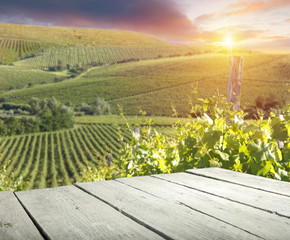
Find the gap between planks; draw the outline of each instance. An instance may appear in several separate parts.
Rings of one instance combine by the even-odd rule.
[[[14,191],[13,193],[14,195],[17,200],[24,210],[39,232],[43,238],[43,239],[48,240],[50,239],[48,235],[47,234],[37,222],[33,216],[32,216],[28,210],[21,201],[15,193]]]
[[[220,218],[216,217],[213,215],[207,213],[203,211],[201,211],[186,204],[182,202],[178,201],[179,202],[174,202],[176,203],[184,206],[193,211],[195,211],[208,216],[222,222],[232,226],[242,231],[244,231],[258,238],[264,239],[263,238],[259,236],[254,233],[244,229],[238,226],[224,220]],[[162,200],[164,200],[163,198],[159,197],[160,196],[147,192],[149,191],[144,191],[144,190],[137,187],[132,186],[125,183],[121,181],[118,181],[118,179],[114,180],[125,185],[128,187],[130,187],[145,193],[152,196],[156,197]],[[172,182],[168,181],[167,181],[168,183],[173,184]],[[154,177],[152,176],[147,176],[150,177]],[[156,178],[160,180],[162,179]],[[179,185],[183,187],[185,186]]]
[[[273,214],[276,214],[277,216],[284,217],[290,219],[290,217],[289,215],[285,215],[274,210],[262,208],[258,206],[252,205],[252,204],[236,200],[232,198],[208,191],[204,190],[201,189],[196,187],[190,186],[185,183],[178,182],[174,180],[168,179],[161,177],[164,175],[160,174],[162,175],[154,175],[150,176],[159,179],[164,180],[171,183],[182,186],[187,188],[192,189],[208,194],[225,199],[237,203],[250,207],[263,211]],[[203,177],[212,180],[223,182],[228,183],[226,184],[238,185],[242,187],[247,187],[249,186],[245,186],[231,182],[223,181],[219,179],[216,179],[205,176],[202,176],[186,172],[182,174],[186,174],[197,177]],[[262,191],[271,194],[276,194],[276,193],[269,192],[267,191]],[[277,195],[282,197],[286,197],[288,196],[280,195],[282,194],[277,194]],[[261,189],[251,188],[249,189],[259,190]],[[166,176],[167,174],[163,174]],[[168,174],[168,175],[172,175],[170,174]]]
[[[122,214],[127,217],[139,224],[148,229],[152,231],[165,239],[170,240],[175,240],[164,233],[156,229],[142,221],[124,211],[120,208],[101,198],[95,195],[89,191],[76,184],[74,184],[74,186],[88,194],[92,196],[101,201],[109,206]]]
[[[198,176],[216,180],[233,184],[239,185],[245,187],[251,188],[253,189],[271,193],[288,197],[290,197],[290,191],[289,194],[276,191],[272,191],[268,189],[265,188],[252,185],[247,185],[240,182],[241,181],[246,179],[244,178],[239,180],[239,179],[232,180],[226,179],[229,177],[223,178],[225,177],[212,176],[213,172],[208,173],[202,171],[207,170],[209,169],[207,168],[203,169],[190,169],[185,171],[185,173]],[[266,181],[279,181],[279,184],[281,183],[284,184],[288,184],[288,182],[285,182],[273,179],[270,179],[245,173],[235,172],[233,171],[220,168],[210,168],[210,170],[217,170],[217,169],[222,171],[224,172],[222,173],[229,172],[237,174],[246,174],[248,178],[253,178],[251,179]],[[289,190],[290,188],[290,182],[289,184]],[[196,171],[198,170],[203,170],[201,171]]]

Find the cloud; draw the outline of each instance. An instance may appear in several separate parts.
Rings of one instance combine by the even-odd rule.
[[[260,39],[270,40],[274,40],[287,39],[287,37],[283,36],[276,35],[272,36],[265,36]]]
[[[217,29],[213,31],[200,31],[192,37],[193,40],[198,41],[209,44],[216,42],[223,42],[228,35],[230,35],[234,42],[237,43],[250,39],[257,38],[259,38],[264,35],[268,31],[253,29],[251,29],[245,26],[241,25],[237,25],[235,26],[225,27]]]
[[[226,11],[221,15],[230,16],[238,15],[242,16],[250,13],[254,13],[266,11],[281,8],[290,7],[290,1],[288,0],[272,0],[264,1],[260,0],[260,1],[249,0],[247,1],[243,1],[232,4],[227,5],[227,9],[232,9],[232,11]]]
[[[243,44],[243,47],[255,49],[266,50],[270,50],[281,51],[286,52],[284,51],[290,52],[290,38],[285,38],[283,39],[273,39],[269,40],[251,41],[253,42],[249,41],[248,42]]]
[[[27,23],[20,20],[30,19],[36,24],[46,22],[50,25],[72,26],[85,27],[115,28],[145,32],[163,37],[172,37],[181,38],[181,35],[187,36],[195,31],[195,27],[189,19],[183,14],[174,0],[97,0],[51,0],[47,1],[31,0],[1,0],[0,21],[7,22],[7,16],[10,15],[9,22],[16,23]]]

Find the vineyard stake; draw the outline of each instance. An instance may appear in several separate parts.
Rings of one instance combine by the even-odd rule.
[[[111,165],[112,157],[112,154],[107,154],[106,156],[107,164],[110,168]]]
[[[227,102],[229,102],[233,103],[233,110],[234,110],[238,111],[240,107],[240,99],[242,80],[242,75],[244,62],[244,58],[239,56],[232,56],[231,59],[231,63],[229,76],[228,91],[227,98]]]

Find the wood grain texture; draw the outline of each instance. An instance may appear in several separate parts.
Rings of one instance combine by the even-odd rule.
[[[67,186],[63,187],[25,191],[16,193],[19,199],[42,229],[47,238],[52,239],[63,239],[67,240],[76,239],[157,239],[162,239],[161,237],[125,216],[108,205],[74,186]]]
[[[218,179],[224,181],[226,181],[250,187],[257,189],[266,191],[283,195],[290,197],[290,183],[258,176],[242,173],[229,170],[220,168],[205,168],[201,169],[195,169],[187,170],[186,172],[201,176]]]
[[[244,205],[228,200],[185,187],[159,179],[152,177],[136,177],[132,178],[128,178],[116,179],[125,184],[170,202],[187,206],[191,208],[209,215],[256,235],[262,238],[271,240],[275,239],[280,240],[285,239],[285,240],[289,239],[290,233],[290,219],[282,217]]]
[[[77,186],[89,192],[99,198],[109,203],[120,211],[146,226],[150,226],[155,231],[161,233],[168,239],[259,239],[259,238],[242,230],[207,215],[191,209],[183,204],[175,203],[128,186],[117,181],[103,181],[105,182],[85,183],[78,183]]]
[[[217,180],[205,177],[195,175],[187,173],[178,173],[174,174],[155,175],[153,176],[162,179],[182,185],[204,192],[208,193],[228,199],[237,202],[270,212],[283,216],[290,218],[290,202],[288,197],[271,193],[258,190],[246,187],[232,183],[224,182]]]
[[[32,239],[30,240],[39,239],[43,239],[43,238],[30,218],[21,205],[18,201],[13,192],[5,191],[7,192],[0,192],[0,239],[6,240],[27,239]]]

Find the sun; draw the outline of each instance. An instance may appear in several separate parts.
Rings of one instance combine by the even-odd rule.
[[[226,36],[225,41],[223,43],[224,47],[231,48],[232,48],[233,42],[231,36]]]
[[[218,42],[213,42],[212,45],[213,45],[219,48],[216,51],[216,53],[221,51],[223,50],[227,50],[228,55],[231,56],[232,56],[232,51],[233,47],[235,44],[234,39],[233,41],[232,35],[231,35],[227,33],[224,36],[224,41]]]

